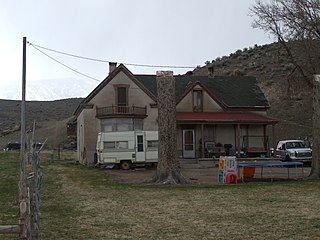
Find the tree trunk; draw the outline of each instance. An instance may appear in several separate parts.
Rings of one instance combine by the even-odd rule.
[[[158,131],[159,137],[158,160],[158,165],[156,173],[153,178],[153,182],[164,184],[170,184],[185,183],[190,182],[185,178],[184,178],[180,171],[179,160],[178,162],[176,151],[177,145],[176,132],[176,111],[175,88],[175,80],[173,76],[173,72],[169,71],[157,71],[157,82],[158,104]]]
[[[312,159],[311,172],[309,178],[312,179],[320,179],[320,75],[315,75],[314,81],[313,102],[313,133],[312,155]]]

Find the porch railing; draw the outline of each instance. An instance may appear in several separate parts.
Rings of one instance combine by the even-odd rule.
[[[111,116],[115,115],[142,116],[146,116],[147,114],[147,107],[145,106],[146,107],[130,106],[112,106],[114,105],[106,107],[98,108],[96,110],[96,116],[99,118]]]

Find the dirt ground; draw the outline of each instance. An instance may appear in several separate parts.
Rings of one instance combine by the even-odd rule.
[[[110,179],[116,182],[132,184],[141,184],[146,183],[151,180],[157,170],[154,168],[150,169],[146,168],[138,168],[136,169],[128,170],[110,169],[106,170]],[[218,183],[217,178],[217,174],[213,173],[218,170],[210,167],[206,169],[181,169],[182,175],[191,180],[192,184],[205,184],[209,185]]]
[[[239,179],[238,183],[267,182],[275,181],[292,180],[300,180],[307,177],[310,172],[310,168],[296,168],[275,167],[271,168],[263,168],[265,169],[257,168],[255,170],[254,178]],[[110,169],[105,169],[110,179],[116,182],[122,183],[133,184],[144,184],[151,180],[154,175],[156,171],[156,168],[149,169],[147,168],[138,168],[130,170]],[[181,167],[181,171],[182,175],[191,180],[191,184],[198,185],[216,185],[220,184],[218,181],[218,167],[213,167],[194,166],[190,167]]]

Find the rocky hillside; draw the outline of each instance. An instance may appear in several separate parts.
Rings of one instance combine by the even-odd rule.
[[[302,139],[310,139],[312,128],[312,76],[310,73],[305,80],[290,61],[286,52],[283,47],[279,44],[274,43],[269,45],[259,46],[255,46],[251,48],[238,51],[227,56],[222,57],[206,63],[206,66],[200,67],[194,70],[192,74],[197,75],[204,75],[208,74],[210,68],[214,75],[250,75],[256,77],[271,106],[267,114],[279,120],[279,123],[276,127],[276,140],[297,138]],[[296,46],[294,54],[298,56],[299,62],[303,65],[307,65],[308,56],[305,56],[305,52],[301,46]]]

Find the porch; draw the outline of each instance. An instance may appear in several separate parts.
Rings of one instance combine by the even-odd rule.
[[[221,155],[233,155],[239,157],[265,157],[269,156],[269,144],[275,146],[275,128],[276,120],[263,116],[250,113],[236,112],[218,112],[202,113],[196,112],[181,113],[177,112],[178,157],[188,159],[209,158],[218,157]],[[271,127],[272,135],[272,142],[269,143],[269,136],[267,136],[267,127]]]

